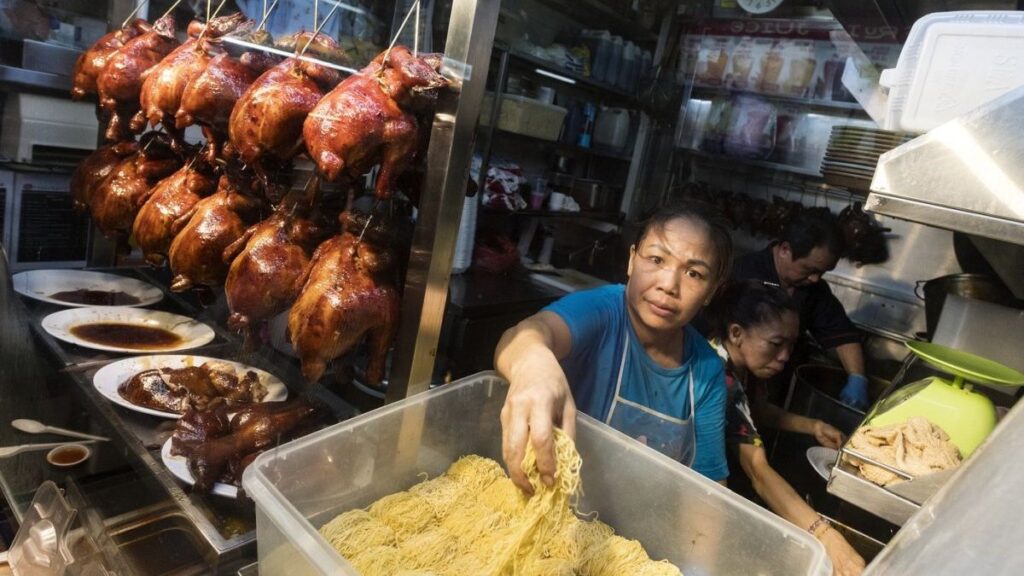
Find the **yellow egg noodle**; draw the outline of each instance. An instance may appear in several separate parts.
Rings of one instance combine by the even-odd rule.
[[[584,520],[576,517],[577,501],[581,494],[580,473],[582,461],[571,439],[560,430],[555,431],[557,469],[552,487],[541,482],[533,447],[529,445],[522,465],[536,493],[529,498],[514,485],[497,462],[473,454],[455,462],[444,475],[418,483],[405,492],[391,494],[373,503],[369,508],[346,511],[320,528],[320,533],[364,576],[681,576],[679,569],[667,561],[651,561],[639,542],[616,536],[611,526],[596,520]]]

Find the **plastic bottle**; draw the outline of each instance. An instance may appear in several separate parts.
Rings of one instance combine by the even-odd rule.
[[[641,82],[645,84],[653,81],[654,72],[653,69],[653,57],[650,50],[643,50],[641,58],[641,64],[640,68]]]
[[[583,104],[583,122],[577,143],[581,148],[591,148],[594,123],[596,118],[596,106],[590,102]]]
[[[592,77],[603,82],[606,77],[608,72],[609,61],[611,57],[612,47],[612,43],[610,33],[606,30],[601,30],[597,36],[597,45],[596,54],[592,68]]]
[[[611,40],[611,49],[606,74],[601,80],[609,84],[616,84],[618,76],[622,63],[622,57],[624,44],[621,36],[613,36]]]
[[[617,86],[624,90],[629,90],[636,86],[636,55],[637,47],[630,41],[625,44],[622,54],[623,56],[616,82]]]

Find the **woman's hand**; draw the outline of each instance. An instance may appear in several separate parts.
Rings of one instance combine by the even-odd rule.
[[[844,440],[844,436],[839,430],[827,423],[821,420],[815,420],[813,426],[813,434],[820,445],[830,448],[839,449]]]
[[[558,360],[568,354],[571,338],[568,327],[560,317],[550,312],[541,312],[505,332],[496,349],[494,366],[510,381],[510,389],[501,412],[503,458],[513,482],[528,494],[534,493],[522,467],[528,441],[534,446],[541,479],[547,486],[553,484],[556,467],[554,444],[554,426],[561,426],[564,432],[574,439],[576,410],[568,382]]]
[[[828,527],[818,537],[825,547],[833,565],[833,576],[859,576],[865,567],[865,561],[834,528]]]
[[[503,457],[513,482],[527,493],[532,495],[533,489],[522,466],[528,441],[532,444],[536,453],[538,470],[545,485],[552,486],[557,465],[554,446],[554,426],[560,425],[570,437],[575,437],[576,408],[564,375],[559,368],[557,375],[541,370],[519,375],[514,379],[501,412]]]

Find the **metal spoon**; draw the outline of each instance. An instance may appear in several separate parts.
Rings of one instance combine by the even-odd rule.
[[[75,443],[69,442],[62,442],[58,443],[52,443],[30,444],[20,445],[16,446],[0,447],[0,458],[13,456],[26,451],[46,450]]]
[[[46,425],[38,421],[30,419],[15,419],[10,423],[13,427],[21,431],[34,434],[45,433],[49,433],[78,438],[100,441],[109,441],[109,438],[98,436]]]

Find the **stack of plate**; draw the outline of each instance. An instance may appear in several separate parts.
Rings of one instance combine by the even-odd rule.
[[[821,171],[827,183],[855,190],[868,190],[880,155],[910,140],[912,135],[856,126],[833,126],[825,156],[822,163]]]

